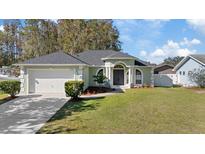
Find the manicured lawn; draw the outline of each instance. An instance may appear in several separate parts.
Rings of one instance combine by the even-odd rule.
[[[38,133],[205,133],[205,93],[196,93],[195,90],[180,88],[146,88],[144,89],[131,89],[126,91],[125,93],[108,96],[105,98],[89,100],[84,100],[77,103],[68,102],[62,109],[58,111],[54,117],[42,128],[40,129]]]

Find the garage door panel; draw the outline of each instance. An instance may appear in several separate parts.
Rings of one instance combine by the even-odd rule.
[[[74,79],[74,70],[72,69],[53,69],[51,70],[31,70],[29,74],[30,82],[30,92],[41,93],[63,93],[64,91],[64,84],[66,81]]]

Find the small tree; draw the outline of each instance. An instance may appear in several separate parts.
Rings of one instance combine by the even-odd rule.
[[[199,87],[204,88],[205,88],[205,69],[203,68],[201,69],[199,69],[192,72],[189,72],[189,78],[192,82],[196,83]]]
[[[107,77],[102,74],[104,73],[98,73],[98,74],[93,76],[95,82],[97,82],[97,83],[101,88],[102,86],[106,81]]]

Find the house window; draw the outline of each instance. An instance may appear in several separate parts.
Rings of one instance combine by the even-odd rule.
[[[183,71],[183,75],[185,75],[185,71]]]
[[[96,75],[103,75],[103,69],[101,69],[99,70],[98,71]]]
[[[193,72],[192,71],[188,71],[188,76],[190,76]]]
[[[141,71],[137,70],[136,71],[136,79],[135,83],[138,84],[142,84],[142,75]]]
[[[115,65],[114,68],[117,69],[123,69],[125,68],[121,65]]]

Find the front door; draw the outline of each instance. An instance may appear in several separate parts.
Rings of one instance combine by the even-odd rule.
[[[113,84],[116,85],[124,85],[124,70],[113,70]]]

